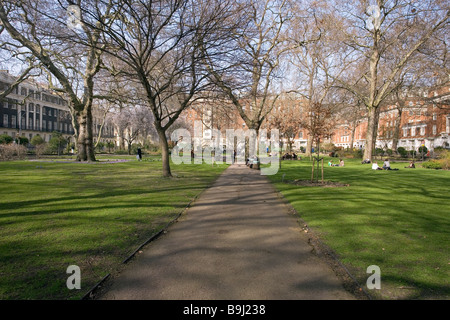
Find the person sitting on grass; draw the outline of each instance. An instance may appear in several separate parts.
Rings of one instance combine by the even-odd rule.
[[[343,159],[340,159],[339,167],[340,165],[340,167],[344,167],[344,163]]]
[[[414,161],[411,161],[409,165],[410,166],[404,167],[407,168],[415,168],[415,166]]]
[[[386,159],[384,162],[382,169],[387,170],[400,170],[396,168],[394,169],[391,168],[390,165],[389,159]]]
[[[383,169],[379,167],[376,161],[374,163],[373,161],[372,168],[374,170],[383,170]]]
[[[386,159],[384,162],[383,167],[381,167],[385,170],[391,170],[389,159]]]

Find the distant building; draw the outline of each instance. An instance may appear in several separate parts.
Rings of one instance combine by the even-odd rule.
[[[52,132],[56,131],[62,133],[69,143],[75,142],[72,120],[66,101],[55,93],[32,81],[27,80],[18,85],[13,92],[9,94],[6,98],[0,101],[0,134],[7,134],[14,138],[18,136],[26,137],[30,141],[34,136],[39,135],[47,142],[51,139]],[[4,91],[14,83],[16,78],[5,71],[0,71],[0,91]],[[106,125],[102,131],[102,140],[114,139],[114,130],[112,125]],[[93,132],[95,138],[100,128],[102,120],[95,116],[96,113],[94,109]]]
[[[438,147],[450,148],[450,107],[447,102],[450,95],[450,86],[439,90],[432,90],[423,98],[411,97],[406,100],[406,105],[401,107],[401,115],[396,105],[390,105],[380,110],[378,133],[375,148],[392,149],[397,125],[399,121],[399,130],[397,147],[403,147],[407,150],[413,150],[417,151],[419,147],[424,146],[431,151]],[[364,148],[367,129],[367,119],[358,123],[354,133],[353,145],[351,145],[352,137],[351,139],[352,130],[351,126],[344,121],[336,127],[333,134],[332,141],[336,146],[347,148]]]

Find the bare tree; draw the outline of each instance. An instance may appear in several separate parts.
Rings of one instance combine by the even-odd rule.
[[[128,153],[131,154],[132,144],[140,138],[146,139],[150,135],[154,132],[153,121],[153,115],[147,107],[143,106],[130,106],[115,113],[113,117],[113,121],[115,125],[119,132],[123,132],[123,139],[127,142]]]
[[[227,2],[210,0],[198,1],[171,0],[143,1],[138,2],[125,0],[115,7],[113,19],[108,18],[103,21],[103,26],[106,30],[105,39],[109,46],[101,49],[105,50],[107,54],[115,57],[120,62],[120,66],[115,65],[113,59],[109,61],[108,67],[112,74],[123,76],[140,88],[139,95],[143,102],[153,113],[155,128],[158,134],[162,152],[163,176],[170,177],[169,147],[166,133],[169,127],[175,122],[182,112],[196,100],[200,98],[200,93],[207,88],[206,75],[200,63],[201,59],[201,52],[198,47],[202,39],[212,34],[211,29],[216,28]]]
[[[294,141],[300,130],[304,117],[304,110],[301,105],[302,102],[297,99],[283,95],[283,96],[278,99],[271,113],[267,116],[266,121],[268,128],[275,128],[279,130],[281,137],[287,140],[288,147],[286,151],[290,152],[294,151],[292,147]]]
[[[290,49],[287,39],[287,22],[292,18],[291,2],[286,0],[271,1],[267,0],[254,0],[250,1],[237,1],[234,5],[234,11],[238,11],[239,16],[235,13],[233,22],[229,21],[227,25],[230,30],[220,38],[220,45],[209,43],[203,43],[202,48],[205,55],[205,63],[211,76],[212,81],[219,87],[227,98],[232,102],[249,129],[254,129],[258,132],[265,118],[271,111],[279,95],[279,91],[274,85],[283,55]]]
[[[448,4],[444,1],[415,1],[403,0],[395,1],[377,0],[376,5],[370,6],[366,0],[360,0],[355,5],[342,2],[336,3],[335,9],[337,14],[346,22],[346,27],[341,29],[343,37],[340,39],[346,46],[347,57],[353,61],[357,61],[357,64],[347,64],[342,60],[342,64],[347,69],[346,73],[335,78],[340,86],[353,93],[366,106],[368,113],[368,127],[364,155],[364,159],[371,159],[377,134],[379,109],[383,102],[392,92],[396,86],[395,80],[412,59],[434,34],[445,28],[448,21],[449,13]],[[359,81],[351,82],[345,78],[349,73],[359,74]]]
[[[0,19],[4,28],[14,40],[27,50],[24,54],[31,54],[41,63],[43,68],[48,73],[48,82],[51,89],[64,95],[68,102],[77,141],[77,161],[95,161],[92,128],[92,106],[94,98],[94,79],[100,69],[101,63],[101,51],[98,49],[100,45],[101,26],[97,18],[85,14],[85,8],[78,6],[74,7],[71,1],[57,3],[45,0],[33,1],[26,0],[12,1],[1,0],[0,5]],[[68,26],[67,13],[70,8],[76,8],[76,22]],[[111,8],[111,4],[105,3],[101,6],[104,15],[108,15]],[[86,27],[88,22],[99,27],[94,31]],[[93,3],[85,3],[86,8]]]

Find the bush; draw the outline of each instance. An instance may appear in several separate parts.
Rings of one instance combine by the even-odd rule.
[[[427,147],[423,146],[421,146],[420,148],[419,146],[418,152],[422,154],[423,152],[423,154],[427,154],[428,150]]]
[[[67,145],[67,141],[60,132],[58,132],[54,131],[53,133],[52,131],[52,137],[48,143],[48,151],[51,153],[55,153],[60,154],[60,152],[64,150],[65,146]]]
[[[96,151],[98,152],[102,152],[103,151],[105,147],[105,143],[101,142],[98,142],[96,147]]]
[[[386,149],[386,153],[387,155],[392,156],[393,152],[392,149]]]
[[[436,160],[431,160],[424,163],[422,165],[423,168],[434,169],[439,169],[450,170],[450,151],[446,150],[441,152],[440,151],[439,158]]]
[[[424,168],[431,169],[442,169],[442,164],[437,160],[432,160],[422,163],[422,167]]]
[[[398,154],[403,157],[406,158],[408,153],[404,147],[398,147],[397,150]]]
[[[4,160],[21,159],[25,158],[27,152],[27,148],[25,146],[11,143],[9,144],[1,144],[0,147],[0,160]]]
[[[20,135],[17,139],[16,137],[16,143],[20,144],[21,145],[27,145],[29,143],[29,139],[25,137],[21,136]]]
[[[12,142],[13,142],[13,138],[10,136],[6,134],[2,134],[1,136],[0,134],[0,144],[8,144]]]
[[[35,146],[35,153],[38,158],[47,151],[48,146],[46,142],[39,144]]]
[[[37,146],[45,143],[44,139],[39,135],[37,135],[32,138],[30,143],[34,146]]]

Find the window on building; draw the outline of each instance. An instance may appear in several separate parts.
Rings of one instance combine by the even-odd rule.
[[[437,132],[437,129],[436,124],[435,126],[434,124],[432,130],[434,136]]]
[[[40,112],[40,106],[38,103],[36,106],[36,113],[39,114]]]
[[[29,105],[29,112],[34,112],[34,105],[35,104],[31,103]]]
[[[420,129],[420,135],[425,135],[425,128],[423,125]]]
[[[11,118],[11,128],[15,128],[17,127],[16,123],[17,125],[17,117],[14,115],[12,115]]]
[[[26,96],[27,94],[27,89],[23,87],[21,89],[21,94],[22,96]]]
[[[3,117],[3,125],[4,127],[8,127],[8,121],[9,119],[7,114],[4,114]]]
[[[436,120],[437,120],[437,114],[435,113],[433,113],[433,118],[431,119]]]
[[[35,128],[36,130],[40,130],[40,120],[38,119],[36,119],[35,124]]]
[[[403,128],[403,136],[406,137],[408,136],[408,129],[407,128]]]

